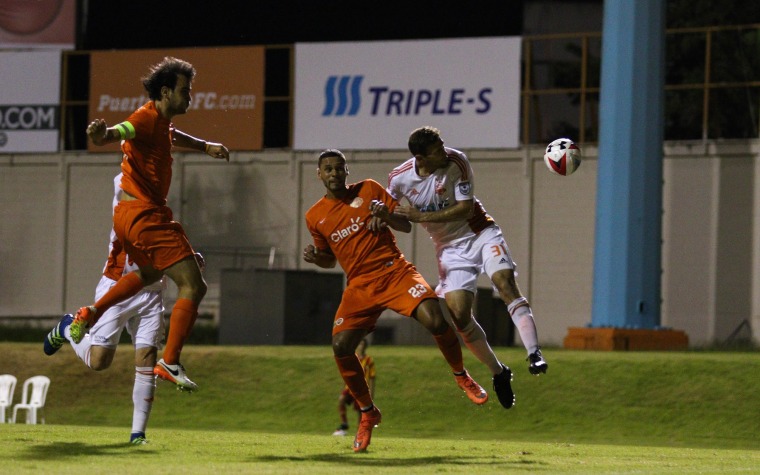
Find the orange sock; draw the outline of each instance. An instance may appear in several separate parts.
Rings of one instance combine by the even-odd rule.
[[[356,355],[341,357],[334,357],[342,377],[355,399],[362,408],[370,406],[374,403],[370,394],[368,385],[365,378],[364,371],[358,358]]]
[[[459,341],[450,326],[446,332],[440,335],[433,335],[436,342],[442,354],[452,369],[456,373],[461,373],[464,369],[462,350]]]
[[[114,305],[127,299],[137,294],[144,286],[143,282],[136,273],[132,272],[122,277],[109,289],[107,293],[93,304],[97,309],[96,320],[108,309]]]
[[[170,317],[169,332],[165,348],[163,354],[164,361],[168,364],[177,364],[180,359],[180,355],[185,342],[191,331],[197,315],[197,310],[198,306],[190,299],[178,299],[175,304]]]

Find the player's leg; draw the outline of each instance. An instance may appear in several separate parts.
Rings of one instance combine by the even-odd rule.
[[[146,444],[146,430],[148,421],[154,400],[155,388],[155,381],[153,370],[157,360],[157,350],[156,346],[140,347],[135,346],[135,377],[132,396],[133,402],[133,412],[132,425],[130,437],[130,443],[136,445]]]
[[[492,374],[493,387],[502,406],[507,409],[511,408],[515,401],[515,396],[511,386],[512,373],[510,368],[499,361],[488,342],[484,331],[475,318],[472,317],[472,309],[474,294],[469,291],[461,289],[445,293],[445,300],[453,321],[461,338],[472,354],[488,367]]]
[[[455,333],[444,317],[437,298],[431,298],[423,300],[411,315],[420,322],[433,336],[442,354],[452,369],[456,382],[474,404],[484,404],[488,399],[488,394],[469,374],[464,367],[463,358],[460,344]]]
[[[374,404],[360,361],[355,352],[357,347],[364,337],[368,334],[368,330],[363,328],[355,328],[341,331],[333,334],[332,345],[336,363],[343,379],[354,398],[360,406],[361,417],[358,429],[353,444],[353,451],[358,452],[365,451],[370,443],[373,428],[381,422],[381,413]]]
[[[459,289],[445,293],[445,301],[453,322],[464,343],[476,358],[488,367],[493,375],[501,373],[503,369],[502,364],[495,355],[487,340],[486,334],[475,318],[472,315],[472,309],[474,298],[474,294],[468,290]]]
[[[44,345],[45,353],[49,355],[54,353],[61,347],[63,342],[69,341],[78,358],[92,369],[98,371],[108,368],[113,360],[121,333],[125,325],[130,310],[129,299],[124,303],[114,306],[107,310],[84,337],[77,342],[71,335],[71,315],[65,315],[48,336]],[[96,288],[95,296],[96,300],[107,293],[117,283],[103,275]],[[55,341],[56,347],[52,344],[53,340],[62,340],[61,342]],[[55,337],[60,334],[60,338]]]
[[[507,304],[508,311],[519,333],[524,346],[528,354],[529,368],[530,373],[536,375],[547,372],[548,365],[544,359],[538,341],[537,331],[531,308],[527,299],[523,297],[516,282],[513,268],[495,272],[491,277],[493,283],[503,301]]]
[[[74,320],[70,326],[70,333],[73,341],[78,343],[83,338],[87,328],[93,326],[106,311],[114,305],[134,296],[145,286],[157,281],[161,276],[160,272],[150,267],[146,267],[136,271],[128,273],[122,277],[104,294],[100,298],[96,299],[95,303],[89,306],[81,307],[74,316]]]
[[[185,258],[165,269],[164,273],[174,281],[178,288],[178,297],[172,310],[169,326],[169,332],[162,358],[156,365],[155,374],[163,379],[173,382],[181,389],[192,390],[197,389],[197,385],[186,376],[184,368],[180,362],[181,351],[193,327],[198,314],[198,306],[206,292],[207,288],[198,264],[192,253]]]
[[[137,445],[146,443],[146,430],[153,403],[155,390],[155,379],[153,371],[157,361],[157,352],[164,338],[165,332],[163,313],[164,309],[161,290],[145,291],[139,295],[140,305],[135,308],[135,314],[126,324],[126,329],[132,337],[135,348],[135,376],[132,395],[133,403],[133,414],[130,438],[130,443]]]
[[[516,265],[511,257],[511,253],[499,228],[494,226],[484,230],[478,238],[478,243],[481,247],[482,254],[483,270],[490,278],[496,291],[507,306],[510,315],[516,327],[528,354],[529,370],[531,374],[545,373],[548,367],[542,356],[538,342],[537,331],[530,306],[526,298],[522,294],[516,281]]]

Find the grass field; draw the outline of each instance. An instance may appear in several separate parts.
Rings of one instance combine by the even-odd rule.
[[[20,399],[20,381],[36,373],[51,376],[45,426],[0,425],[0,472],[91,473],[212,473],[355,473],[362,470],[383,473],[715,473],[760,473],[760,355],[753,352],[582,352],[548,349],[549,373],[538,378],[528,375],[522,349],[498,348],[497,353],[515,372],[516,407],[506,411],[494,399],[481,408],[471,404],[456,386],[435,347],[370,347],[378,369],[376,402],[383,412],[383,422],[374,432],[368,454],[354,454],[350,448],[352,437],[330,436],[337,423],[337,397],[342,384],[328,347],[243,347],[189,346],[183,354],[183,363],[201,388],[196,394],[183,394],[160,382],[148,430],[149,445],[138,447],[128,446],[133,368],[131,347],[122,346],[111,369],[97,374],[83,366],[68,347],[49,359],[41,353],[41,344],[0,343],[0,373],[14,373],[20,380],[15,399]],[[488,372],[465,351],[467,367],[479,382],[490,389]]]

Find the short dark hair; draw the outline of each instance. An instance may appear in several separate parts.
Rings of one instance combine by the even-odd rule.
[[[344,154],[340,150],[336,149],[325,149],[319,154],[318,159],[318,167],[320,167],[323,159],[331,157],[338,157],[342,158],[344,162],[346,162],[346,158]]]
[[[151,67],[148,75],[142,78],[142,83],[151,100],[161,100],[161,88],[165,86],[171,89],[176,87],[178,75],[183,75],[187,77],[188,81],[192,81],[196,73],[195,68],[189,62],[173,57],[167,56],[160,62]]]
[[[440,140],[440,130],[431,126],[425,126],[416,129],[411,133],[408,142],[409,151],[414,155],[423,155],[431,145],[437,144]]]

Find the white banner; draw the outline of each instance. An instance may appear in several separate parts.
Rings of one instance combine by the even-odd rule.
[[[348,43],[297,43],[295,49],[295,87],[294,150],[318,150],[326,148],[367,149],[405,149],[409,133],[417,127],[428,125],[440,128],[448,146],[459,148],[515,148],[519,146],[521,43],[519,36],[494,38]]]
[[[58,146],[60,119],[60,73],[61,53],[57,51],[25,51],[21,52],[0,52],[0,129],[0,153],[33,152],[58,152]]]

